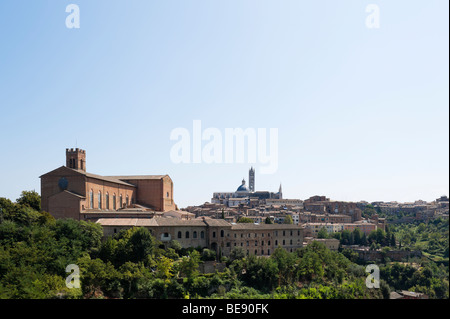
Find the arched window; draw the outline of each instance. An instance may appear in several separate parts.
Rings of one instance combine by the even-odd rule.
[[[180,231],[178,231],[178,234],[177,236],[180,240],[182,237],[182,232]]]
[[[224,230],[221,230],[220,233],[221,237],[224,237]]]
[[[93,204],[94,202],[94,198],[93,191],[91,188],[89,195],[90,204],[89,204],[91,209],[92,207],[93,209],[94,204]]]
[[[193,234],[193,238],[197,238],[197,231],[194,231]]]
[[[202,240],[203,238],[204,240],[205,234],[205,232],[203,231],[201,231],[200,235]]]
[[[100,190],[98,193],[98,209],[102,209],[102,195]]]
[[[119,205],[120,203],[119,207],[122,208],[123,208],[123,197],[121,193],[119,196]]]
[[[107,192],[105,196],[105,203],[106,209],[110,210],[109,209],[109,193]]]
[[[130,196],[126,195],[126,205],[128,208],[129,204],[129,197]]]
[[[113,210],[116,210],[116,195],[114,192],[113,197]]]
[[[185,236],[185,238],[189,238],[189,231],[186,231]]]

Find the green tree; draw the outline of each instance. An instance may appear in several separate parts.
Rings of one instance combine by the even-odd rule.
[[[321,238],[326,238],[328,237],[328,233],[326,229],[324,228],[326,227],[322,227],[319,231],[317,235],[317,237],[323,239]]]
[[[362,234],[360,245],[363,246],[367,246],[368,244],[368,242],[367,237],[365,233],[363,233],[363,236]]]
[[[240,277],[247,286],[267,292],[271,290],[277,282],[278,274],[279,273],[276,261],[272,258],[260,258],[252,254],[243,260],[243,270],[240,274]]]
[[[145,261],[148,255],[152,255],[155,249],[156,243],[155,239],[150,233],[148,229],[141,227],[134,229],[134,230],[129,240],[129,244],[131,245],[129,260],[136,262]]]
[[[245,252],[243,248],[241,247],[236,246],[235,248],[234,246],[230,253],[230,260],[231,262],[235,260],[239,260],[244,258],[245,256]]]
[[[216,251],[213,251],[215,250],[205,248],[204,250],[203,248],[201,259],[204,261],[212,261],[216,260]]]
[[[173,260],[164,256],[160,256],[157,260],[156,265],[156,277],[158,278],[165,279],[169,279],[174,276],[173,271],[173,266],[174,268]]]
[[[17,204],[29,207],[36,211],[41,211],[41,198],[39,194],[35,191],[22,191],[21,196],[16,200]]]
[[[292,283],[294,277],[295,265],[295,255],[286,251],[286,250],[278,246],[270,257],[272,259],[276,262],[279,272],[278,276],[280,281],[279,280],[279,284],[283,283],[284,284],[288,284]]]
[[[200,255],[198,251],[194,250],[195,251],[190,252],[188,256],[183,256],[180,263],[180,271],[182,275],[183,275],[189,279],[193,279],[194,277],[198,275],[198,270],[200,259]]]
[[[396,239],[394,233],[391,234],[390,245],[391,247],[395,247],[396,245]]]
[[[292,224],[294,223],[291,215],[286,215],[284,219],[283,224]]]
[[[104,262],[100,259],[91,259],[89,255],[85,255],[76,262],[80,269],[80,276],[81,288],[85,297],[85,298],[100,297],[104,296],[113,297],[120,297],[122,293],[122,289],[120,283],[121,276],[110,262]]]
[[[341,244],[344,245],[350,245],[352,241],[351,234],[350,230],[349,230],[346,229],[341,232]]]
[[[355,228],[353,232],[353,241],[355,245],[361,245],[362,241],[363,233],[359,228]]]
[[[241,223],[253,223],[255,222],[251,219],[247,217],[242,217],[236,222]]]

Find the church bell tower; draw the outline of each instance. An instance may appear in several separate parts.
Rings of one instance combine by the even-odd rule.
[[[249,190],[250,192],[254,192],[255,190],[255,171],[253,167],[251,167],[251,169],[249,171]]]
[[[86,151],[78,148],[74,149],[73,148],[69,149],[66,149],[66,167],[78,170],[86,171]]]

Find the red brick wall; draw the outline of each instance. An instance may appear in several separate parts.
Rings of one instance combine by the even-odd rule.
[[[51,200],[49,202],[48,211],[51,215],[57,219],[64,218],[70,218],[78,220],[80,219],[80,214],[79,214],[82,203],[83,205],[83,200],[80,198],[70,194],[66,192],[59,192],[61,193],[51,196]]]
[[[68,186],[67,190],[74,192],[82,196],[86,196],[85,189],[85,176],[78,173],[69,169],[62,167],[48,174],[41,177],[41,206],[44,211],[50,212],[49,201],[49,197],[59,193],[62,191],[58,184],[60,178],[65,177],[68,182]]]
[[[99,191],[101,192],[102,200],[102,210],[107,209],[106,200],[106,194],[109,193],[109,210],[113,210],[113,195],[116,194],[116,209],[120,209],[120,195],[122,195],[122,201],[125,205],[127,195],[129,199],[129,205],[136,201],[136,191],[135,187],[118,184],[101,180],[91,178],[87,178],[87,181],[85,185],[86,201],[85,209],[99,209],[98,202]],[[92,189],[94,197],[93,203],[94,207],[90,207],[90,192]]]
[[[137,199],[137,203],[142,205],[151,207],[157,211],[166,211],[175,209],[175,205],[173,199],[173,183],[170,177],[166,176],[161,179],[131,179],[125,181],[131,184],[136,185],[137,189],[136,197]]]

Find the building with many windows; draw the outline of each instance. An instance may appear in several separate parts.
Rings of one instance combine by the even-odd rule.
[[[233,248],[242,248],[247,255],[252,254],[259,256],[269,256],[277,247],[281,247],[291,252],[303,246],[303,228],[297,225],[287,224],[266,224],[244,223],[230,223],[222,219],[200,218],[185,220],[174,218],[160,217],[150,219],[128,218],[104,218],[97,221],[103,227],[105,236],[110,236],[123,230],[133,227],[142,227],[146,228],[159,240],[164,243],[170,243],[170,241],[175,240],[181,244],[183,248],[194,247],[200,247],[212,249],[220,256],[229,256]]]

